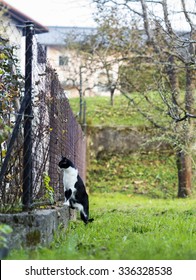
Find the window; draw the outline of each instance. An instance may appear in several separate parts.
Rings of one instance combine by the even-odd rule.
[[[69,59],[67,56],[59,56],[59,66],[64,66],[68,65]]]

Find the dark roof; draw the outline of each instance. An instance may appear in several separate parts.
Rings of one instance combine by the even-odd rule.
[[[48,31],[47,27],[44,26],[39,23],[30,17],[18,10],[14,7],[2,0],[0,0],[0,5],[2,5],[7,9],[8,13],[12,20],[13,19],[16,23],[17,27],[21,29],[23,28],[26,22],[32,22],[34,25],[35,29],[35,33],[38,34],[44,33],[48,32]]]
[[[91,35],[95,33],[96,32],[96,28],[86,27],[71,27],[53,26],[48,26],[49,33],[41,34],[38,37],[38,41],[43,45],[63,46],[66,45],[66,39],[69,40],[74,39],[74,41],[79,42],[84,41],[86,37]]]

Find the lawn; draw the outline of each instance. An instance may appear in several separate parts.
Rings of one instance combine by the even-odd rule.
[[[79,220],[75,221],[71,221],[67,230],[61,229],[56,234],[54,242],[47,248],[42,247],[31,250],[12,251],[8,259],[88,259],[92,260],[99,259],[133,259],[137,260],[154,259],[160,259],[167,260],[172,259],[177,260],[181,259],[185,260],[196,259],[196,203],[195,199],[153,199],[143,196],[127,194],[113,193],[102,194],[100,193],[95,193],[90,196],[91,217],[95,218],[94,222],[86,226]]]
[[[127,99],[122,95],[115,96],[114,103],[113,107],[110,104],[110,97],[87,97],[84,99],[86,102],[86,117],[87,125],[100,125],[109,126],[113,125],[118,126],[120,125],[136,127],[150,127],[151,123],[141,114],[138,112],[138,108],[147,114],[149,118],[153,117],[156,121],[157,118],[157,124],[162,125],[164,122],[169,120],[166,110],[168,109],[164,107],[159,95],[153,92],[148,94],[151,95],[151,99],[154,100],[154,106],[152,103],[149,111],[149,106],[146,105],[146,99],[137,93],[130,95],[134,99],[137,105],[135,106]],[[78,115],[79,109],[79,98],[71,98],[69,101],[72,108],[75,114]],[[163,109],[162,113],[160,110],[155,110],[159,107]]]

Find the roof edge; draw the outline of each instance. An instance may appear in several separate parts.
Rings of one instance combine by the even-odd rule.
[[[0,0],[0,4],[1,4],[7,8],[9,13],[12,18],[18,21],[23,25],[25,22],[30,21],[33,23],[34,23],[35,29],[35,33],[38,34],[45,33],[49,32],[48,28],[45,26],[41,24],[27,15],[22,12],[18,10],[14,7],[6,2],[7,1],[1,0]]]

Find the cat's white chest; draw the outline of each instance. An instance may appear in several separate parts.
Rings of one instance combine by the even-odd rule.
[[[64,191],[70,189],[71,189],[73,193],[75,189],[74,187],[76,182],[77,182],[78,170],[72,167],[70,167],[66,169],[63,169],[63,179]]]

